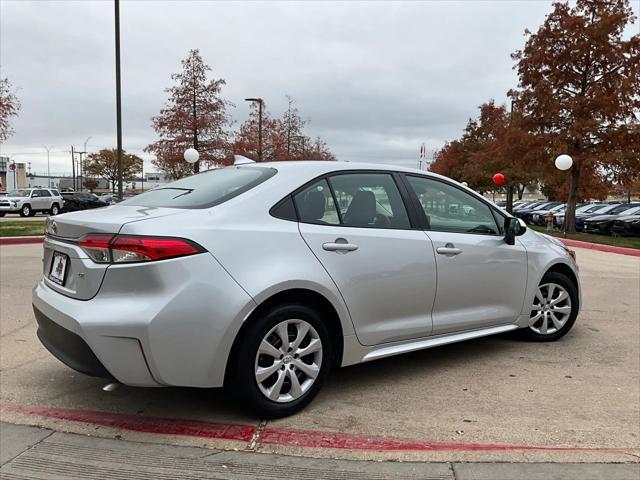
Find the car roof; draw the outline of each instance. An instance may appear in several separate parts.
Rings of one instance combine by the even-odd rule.
[[[417,174],[454,181],[453,179],[428,171],[396,165],[388,164],[359,162],[339,161],[328,161],[301,160],[293,161],[259,162],[241,165],[240,167],[267,167],[274,168],[280,172],[301,172],[315,176],[319,176],[326,173],[335,172],[343,170],[369,170],[392,171]]]

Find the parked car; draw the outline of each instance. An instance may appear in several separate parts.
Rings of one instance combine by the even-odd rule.
[[[0,198],[0,217],[4,216],[8,213],[16,213],[23,217],[31,216],[35,216],[37,212],[48,213],[51,215],[57,215],[61,210],[65,202],[57,189],[43,188],[26,188],[13,190],[7,193],[7,195]]]
[[[575,214],[577,218],[577,216],[588,213],[593,212],[602,208],[606,205],[602,204],[596,203],[598,204],[585,204],[576,208]],[[558,228],[564,228],[564,221],[566,212],[566,208],[561,212],[554,214],[554,225]]]
[[[615,220],[612,225],[611,230],[612,235],[619,236],[640,236],[640,215],[636,214],[627,216],[626,215],[622,215]]]
[[[546,203],[543,201],[526,201],[516,206],[514,204],[514,212],[517,211],[528,208],[533,208],[543,203]]]
[[[576,215],[576,230],[583,231],[584,227],[584,223],[591,218],[602,215],[608,214],[612,214],[616,215],[621,212],[628,208],[628,204],[612,203],[608,203],[600,208],[592,212],[588,213],[581,213],[580,215]]]
[[[539,212],[539,211],[548,210],[562,204],[559,202],[544,202],[533,208],[526,208],[513,213],[519,218],[520,218],[528,224],[531,223],[531,219],[532,215]]]
[[[609,214],[595,216],[585,220],[583,227],[583,231],[587,233],[594,233],[604,235],[609,235],[611,232],[611,228],[614,221],[618,218],[623,215],[625,216],[638,214],[640,211],[640,204],[619,204],[617,208],[613,209]]]
[[[63,210],[64,213],[82,210],[92,209],[107,206],[108,203],[99,199],[95,194],[83,192],[61,192],[65,202]]]
[[[565,204],[560,204],[550,208],[546,208],[532,212],[530,216],[530,223],[543,226],[547,224],[547,220],[549,213],[553,216],[560,213],[564,213],[566,206]]]
[[[512,331],[531,341],[554,341],[566,334],[575,322],[580,306],[580,287],[574,253],[553,237],[537,233],[478,194],[445,177],[418,170],[375,164],[309,161],[261,163],[215,169],[183,179],[97,211],[69,213],[49,220],[44,245],[43,277],[33,289],[33,304],[40,341],[55,357],[80,372],[135,386],[225,387],[264,418],[289,415],[305,407],[316,394],[333,366],[345,366],[459,341]]]

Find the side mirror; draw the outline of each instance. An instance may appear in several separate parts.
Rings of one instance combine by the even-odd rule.
[[[504,238],[505,242],[509,245],[515,245],[515,237],[523,234],[526,230],[526,226],[522,223],[520,219],[512,217],[506,217],[504,225],[505,236]]]

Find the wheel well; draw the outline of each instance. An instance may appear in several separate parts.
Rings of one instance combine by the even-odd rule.
[[[564,275],[569,278],[576,287],[578,287],[578,281],[576,276],[573,270],[567,265],[562,263],[558,263],[551,266],[547,271],[547,273],[552,272],[556,272]]]
[[[326,321],[327,329],[331,338],[331,344],[333,348],[333,362],[336,366],[341,364],[343,352],[343,332],[339,317],[333,305],[322,295],[314,291],[306,289],[291,289],[276,293],[261,303],[249,316],[240,329],[234,341],[227,364],[226,373],[229,373],[229,365],[233,362],[240,343],[240,339],[248,327],[255,319],[260,317],[263,313],[276,306],[291,303],[298,303],[313,308],[319,312]]]

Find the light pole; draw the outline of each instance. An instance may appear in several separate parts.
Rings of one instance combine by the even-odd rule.
[[[297,140],[301,140],[302,147],[301,150],[301,158],[302,160],[304,156],[305,146],[306,137],[302,135],[295,135],[290,138]]]
[[[52,147],[53,146],[49,146],[43,145],[43,147],[47,152],[47,171],[48,183],[48,187],[51,187],[50,170],[50,151]]]
[[[569,170],[573,166],[573,161],[572,157],[566,154],[560,154],[555,160],[555,165],[558,170],[565,171]],[[564,237],[566,238],[568,222],[569,220],[575,223],[575,205],[574,208],[574,212],[569,219],[569,205],[571,198],[571,192],[570,190],[565,212],[564,232]]]
[[[115,34],[115,62],[116,84],[116,116],[117,138],[117,169],[118,191],[118,199],[122,201],[123,195],[123,179],[122,136],[121,113],[121,86],[120,63],[120,36],[119,13],[119,0],[114,0]]]
[[[187,149],[186,149],[183,155],[185,161],[196,166],[199,159],[199,152],[194,148],[189,148]],[[197,171],[193,173],[198,173]]]
[[[83,151],[77,152],[79,155],[78,174],[79,172],[79,190],[83,192],[83,186],[85,171],[85,163],[87,151],[87,142],[93,137],[89,136],[85,141]],[[83,158],[84,154],[85,156],[84,161]]]
[[[262,162],[262,124],[263,106],[264,102],[262,98],[245,98],[245,101],[252,102],[257,102],[259,111],[258,128],[258,162]]]

